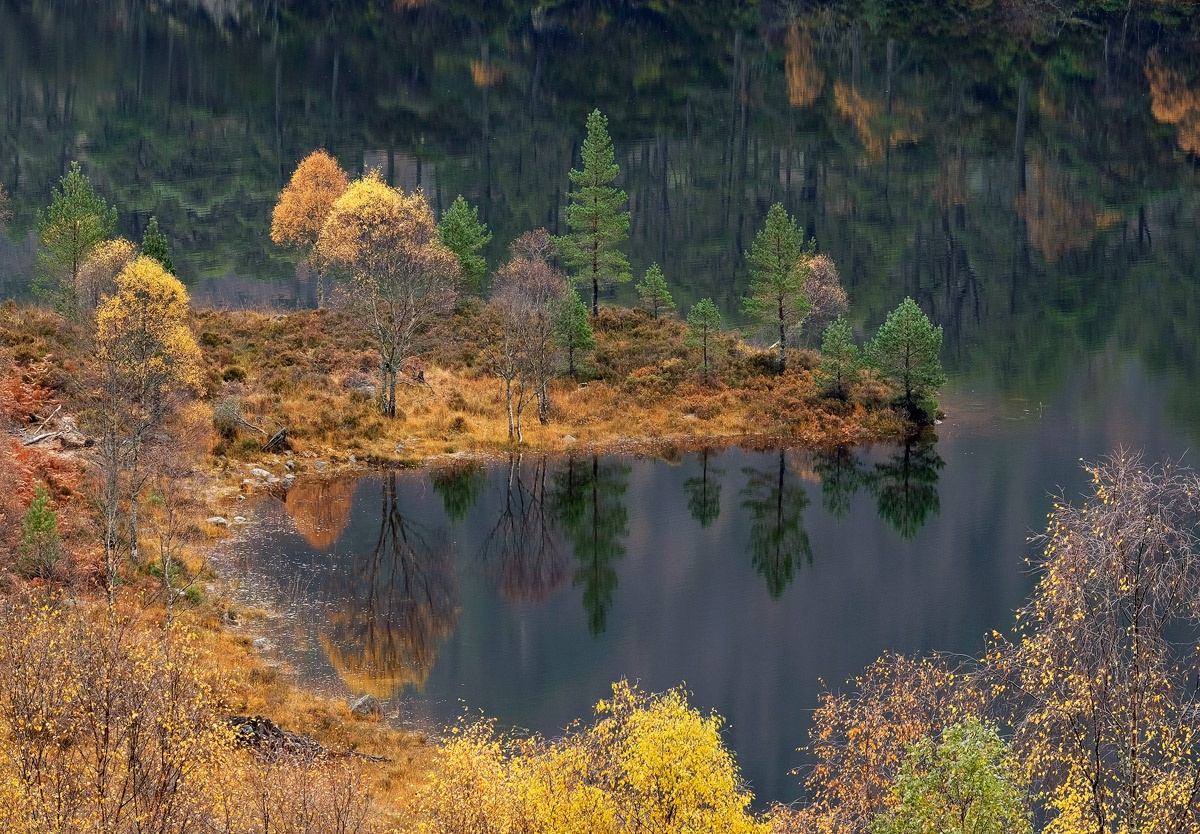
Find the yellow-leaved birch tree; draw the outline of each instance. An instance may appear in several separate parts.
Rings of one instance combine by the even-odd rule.
[[[396,416],[396,386],[402,363],[420,349],[433,322],[453,309],[460,272],[459,259],[441,242],[432,210],[421,193],[406,194],[385,184],[374,171],[352,183],[334,204],[316,242],[316,256],[322,265],[344,272],[349,277],[352,297],[376,340],[380,358],[380,400],[382,413],[390,418]]]

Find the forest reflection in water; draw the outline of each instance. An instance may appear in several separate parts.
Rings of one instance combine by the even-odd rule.
[[[817,497],[828,518],[839,521],[852,514],[858,493],[873,498],[878,516],[907,541],[939,510],[938,476],[944,464],[931,440],[915,440],[870,454],[846,448],[811,453],[782,449],[765,453],[737,452],[751,461],[735,468],[722,464],[728,453],[707,448],[672,463],[591,456],[514,455],[497,467],[462,462],[417,475],[392,472],[351,482],[301,482],[289,491],[282,505],[301,541],[282,542],[286,551],[271,571],[304,570],[309,593],[320,606],[317,640],[328,663],[351,692],[368,692],[385,699],[410,688],[420,690],[430,675],[441,644],[455,632],[463,606],[459,586],[465,577],[480,577],[497,600],[530,610],[563,593],[572,598],[593,641],[605,636],[620,591],[622,563],[631,549],[640,554],[647,547],[631,532],[629,498],[630,481],[650,467],[666,471],[674,495],[654,493],[660,504],[684,503],[690,523],[680,516],[663,518],[678,534],[726,557],[740,552],[742,568],[756,574],[771,601],[781,600],[803,569],[830,555],[815,552],[805,519]],[[654,505],[635,509],[640,520],[657,515]],[[679,524],[692,524],[693,535],[682,535]],[[721,498],[736,494],[736,504]]]

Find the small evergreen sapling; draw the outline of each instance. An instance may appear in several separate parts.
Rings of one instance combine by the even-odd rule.
[[[849,395],[849,388],[861,363],[860,350],[854,342],[852,329],[848,322],[840,316],[826,328],[822,344],[821,361],[815,379],[825,395],[845,401]]]
[[[174,265],[169,253],[167,240],[160,230],[156,216],[151,216],[143,237],[141,248],[142,254],[157,261],[168,274],[175,275]]]
[[[23,577],[50,579],[54,574],[63,553],[58,530],[56,513],[49,508],[49,496],[44,486],[39,484],[28,509],[22,519],[22,533],[18,548],[17,572]]]
[[[689,342],[701,348],[702,360],[702,375],[706,377],[710,376],[710,362],[711,354],[715,353],[715,341],[720,332],[721,326],[721,317],[718,309],[711,299],[705,298],[695,304],[689,312],[687,319],[689,330]]]
[[[932,423],[938,409],[937,393],[946,380],[939,357],[943,336],[941,325],[935,328],[911,297],[907,297],[888,317],[866,350],[868,362],[897,392],[896,403],[906,409],[910,419],[920,423]]]
[[[661,316],[669,315],[675,308],[674,302],[661,269],[657,263],[653,263],[647,268],[643,281],[636,285],[642,305],[656,320]]]

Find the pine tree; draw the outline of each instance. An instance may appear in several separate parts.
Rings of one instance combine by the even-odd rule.
[[[654,319],[658,319],[660,315],[666,315],[674,310],[675,305],[661,269],[657,263],[653,263],[647,268],[643,281],[635,285],[644,307],[650,311]]]
[[[744,300],[744,309],[747,314],[778,329],[779,370],[782,374],[786,369],[786,348],[789,337],[801,324],[811,307],[803,289],[815,247],[814,241],[805,242],[803,231],[779,202],[769,209],[764,227],[758,232],[746,257],[751,267],[752,280],[749,297]]]
[[[476,293],[480,291],[480,280],[487,271],[487,262],[478,252],[493,239],[486,225],[478,220],[478,208],[470,206],[460,194],[450,207],[443,213],[438,228],[439,237],[443,244],[458,257],[464,282],[470,291]]]
[[[585,284],[590,282],[592,287],[592,315],[597,315],[600,286],[631,281],[629,262],[619,247],[628,237],[630,214],[619,209],[627,203],[627,193],[611,186],[619,172],[612,143],[607,130],[607,118],[595,109],[587,118],[587,135],[581,149],[583,171],[572,169],[569,174],[571,182],[578,188],[570,194],[567,221],[571,233],[557,239],[561,256],[568,266],[577,270],[576,279]]]
[[[712,344],[721,328],[721,317],[718,309],[711,299],[705,298],[695,304],[688,313],[687,319],[690,341],[700,347],[702,352],[702,374],[707,377],[710,371],[710,352],[712,352]]]
[[[28,509],[22,519],[22,533],[18,548],[17,571],[26,578],[51,578],[62,553],[61,543],[57,527],[57,515],[48,507],[49,496],[44,486],[39,484]]]
[[[840,316],[826,327],[822,345],[822,360],[816,375],[816,380],[826,395],[843,400],[847,399],[850,385],[861,362],[860,350],[853,340],[853,333],[850,324]]]
[[[41,244],[40,259],[41,267],[37,282],[39,292],[56,295],[61,306],[72,312],[76,310],[77,283],[81,267],[95,247],[111,235],[116,226],[117,210],[96,193],[88,177],[84,175],[78,162],[73,162],[67,174],[61,178],[61,191],[52,191],[52,201],[46,212],[38,212],[38,233]]]
[[[584,353],[594,347],[595,342],[592,330],[588,320],[587,308],[575,288],[568,283],[563,314],[558,324],[558,337],[567,353],[568,371],[572,378],[576,378],[579,360]]]
[[[937,391],[946,381],[939,358],[943,335],[941,325],[935,328],[911,297],[907,297],[888,317],[867,349],[868,362],[897,392],[896,403],[906,409],[911,419],[921,423],[930,423],[938,410]]]
[[[141,248],[142,254],[157,261],[168,274],[175,275],[174,265],[169,253],[167,239],[160,231],[156,216],[151,216],[143,237]]]

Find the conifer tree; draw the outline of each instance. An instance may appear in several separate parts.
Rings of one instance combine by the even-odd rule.
[[[691,309],[687,317],[690,341],[700,347],[702,352],[702,374],[707,377],[710,370],[710,354],[713,342],[721,327],[721,317],[718,309],[711,299],[705,298],[695,304]]]
[[[647,268],[643,281],[636,285],[643,307],[649,311],[656,320],[662,315],[668,315],[674,310],[675,305],[661,269],[657,263],[653,263]]]
[[[573,285],[567,284],[563,315],[558,322],[558,337],[567,354],[568,372],[572,378],[576,378],[579,360],[585,352],[591,349],[595,344],[593,333],[588,320],[587,308]]]
[[[840,316],[826,327],[821,349],[822,359],[816,375],[816,380],[826,395],[843,400],[847,399],[850,384],[861,361],[859,347],[853,342],[853,333],[849,323]]]
[[[487,262],[478,252],[492,240],[492,235],[485,224],[478,220],[478,208],[470,206],[459,194],[455,201],[442,215],[441,221],[438,225],[438,233],[441,241],[459,260],[464,283],[471,292],[478,293],[480,289],[480,280],[487,271]]]
[[[75,311],[75,295],[80,269],[95,247],[111,235],[116,226],[117,210],[96,193],[89,178],[83,173],[78,162],[73,162],[67,174],[61,178],[61,190],[53,191],[52,201],[46,212],[38,212],[38,234],[41,245],[38,284],[41,291],[56,294],[60,303],[69,310]]]
[[[51,578],[62,552],[57,523],[57,516],[49,507],[49,496],[43,484],[37,484],[35,495],[22,519],[22,533],[18,548],[17,571],[27,578]]]
[[[752,280],[749,297],[744,300],[744,312],[778,329],[779,372],[786,371],[786,348],[789,337],[801,324],[811,308],[803,289],[815,247],[814,241],[805,242],[803,231],[779,202],[769,209],[764,227],[758,232],[746,257],[751,267]]]
[[[576,281],[592,286],[592,316],[597,315],[600,286],[632,280],[628,260],[619,247],[627,239],[630,219],[629,211],[620,211],[627,201],[627,193],[611,186],[619,172],[611,139],[607,130],[607,118],[597,109],[588,116],[586,137],[581,148],[583,170],[572,169],[569,174],[571,182],[578,188],[570,194],[567,221],[571,233],[557,239],[561,256],[568,266],[576,270]]]
[[[881,376],[897,390],[897,404],[905,407],[911,418],[919,422],[931,422],[936,413],[938,390],[946,381],[939,358],[943,335],[941,325],[935,328],[911,297],[907,297],[888,317],[867,349],[868,362]]]
[[[175,270],[170,256],[166,237],[161,233],[156,216],[151,216],[143,237],[141,248],[141,254],[151,258],[158,262],[168,274],[175,275]]]

